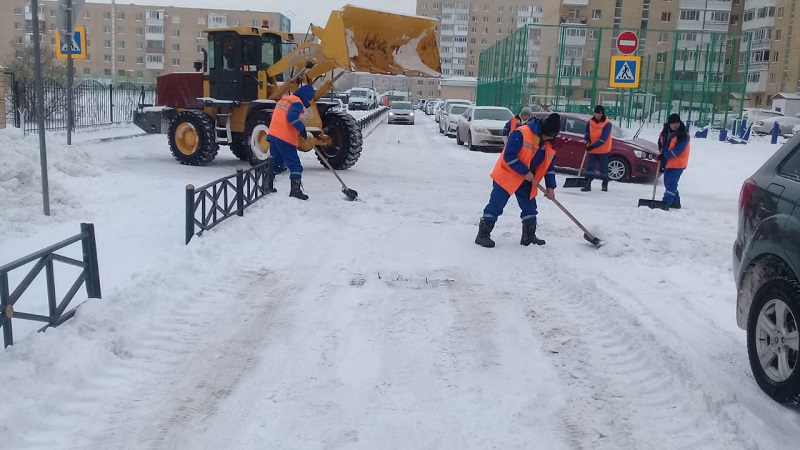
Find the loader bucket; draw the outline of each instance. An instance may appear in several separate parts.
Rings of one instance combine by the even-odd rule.
[[[437,21],[429,18],[382,12],[348,5],[339,10],[332,12],[324,29],[312,25],[312,31],[320,40],[325,54],[336,61],[337,65],[345,70],[378,74],[437,77],[441,76],[441,66],[435,29]]]

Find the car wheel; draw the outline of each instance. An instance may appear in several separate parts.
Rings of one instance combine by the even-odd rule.
[[[630,179],[630,175],[631,171],[630,166],[627,161],[622,158],[616,157],[610,157],[608,164],[608,176],[610,180],[615,181],[627,181]]]
[[[467,145],[469,150],[472,151],[477,151],[477,147],[473,145],[471,134],[471,132],[468,132],[467,141]]]
[[[757,383],[764,392],[776,401],[782,404],[795,406],[800,405],[800,344],[798,326],[800,319],[800,283],[789,277],[777,277],[768,280],[756,292],[748,315],[747,334],[748,354],[752,372]]]
[[[456,139],[457,145],[461,146],[462,145],[464,144],[464,141],[462,141],[458,132],[458,129],[456,132]]]

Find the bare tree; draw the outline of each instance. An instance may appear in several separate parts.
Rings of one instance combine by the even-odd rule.
[[[34,50],[32,46],[26,46],[17,44],[12,46],[13,50],[0,58],[0,65],[4,66],[5,72],[12,72],[16,81],[25,85],[33,85],[34,79]],[[59,62],[52,57],[53,53],[53,48],[46,44],[42,44],[41,49],[41,57],[42,77],[51,79],[58,82],[63,83],[66,81],[66,65]]]

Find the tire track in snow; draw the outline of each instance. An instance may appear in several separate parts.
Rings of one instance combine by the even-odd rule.
[[[709,426],[709,418],[713,424],[716,418],[708,409],[701,387],[693,375],[685,369],[681,357],[655,339],[619,301],[592,283],[582,286],[587,280],[571,280],[560,274],[571,272],[557,264],[541,266],[557,288],[552,289],[553,302],[543,303],[530,298],[531,319],[543,333],[546,340],[544,351],[550,354],[567,385],[573,386],[571,408],[563,412],[561,418],[572,435],[574,448],[716,448],[724,441],[723,447],[732,448],[747,445],[742,436],[728,435],[731,431],[725,423]]]

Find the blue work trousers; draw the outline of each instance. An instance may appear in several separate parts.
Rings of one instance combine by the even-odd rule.
[[[496,222],[498,218],[503,212],[505,206],[510,198],[510,194],[503,188],[495,182],[491,192],[489,201],[483,212],[483,217],[486,222]],[[530,195],[533,184],[528,181],[524,181],[521,185],[514,194],[515,194],[518,204],[521,210],[520,216],[523,222],[536,222],[537,210],[537,203],[535,198],[531,199]]]
[[[297,148],[291,144],[272,136],[268,136],[268,141],[270,145],[270,155],[273,160],[273,169],[276,174],[282,172],[288,167],[290,172],[289,179],[301,178],[303,168],[299,158]]]
[[[597,167],[599,164],[599,173],[603,181],[608,181],[608,169],[609,153],[599,154],[595,154],[589,153],[587,156],[587,164],[585,176],[590,183],[598,173]]]
[[[669,206],[675,203],[680,203],[680,197],[678,189],[678,183],[681,176],[685,169],[676,169],[666,168],[663,175],[665,190],[662,201]]]

